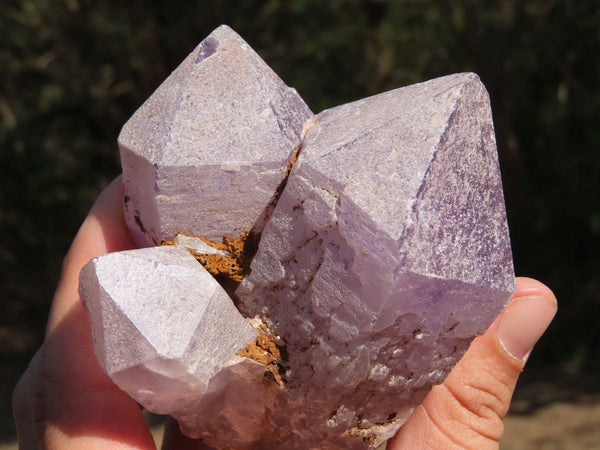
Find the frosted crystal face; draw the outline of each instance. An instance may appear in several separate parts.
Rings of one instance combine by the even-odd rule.
[[[124,182],[126,189],[126,219],[134,239],[139,246],[159,245],[162,241],[171,241],[178,232],[219,241],[223,236],[237,237],[253,228],[260,233],[277,188],[285,177],[290,159],[300,146],[302,127],[312,113],[297,93],[286,85],[248,45],[243,39],[227,26],[220,26],[195,49],[126,123],[119,137]]]
[[[98,360],[115,382],[151,411],[168,413],[177,418],[184,433],[216,448],[375,448],[395,433],[434,384],[442,382],[476,335],[483,333],[512,296],[514,276],[489,98],[476,74],[457,74],[402,88],[327,110],[314,117],[294,90],[287,87],[232,29],[220,27],[201,43],[126,124],[119,138],[126,189],[125,215],[131,233],[141,247],[167,241],[182,247],[163,247],[114,254],[95,259],[82,270],[80,292],[89,313]],[[258,250],[214,243],[252,229],[259,238]],[[229,272],[221,267],[244,257],[252,259],[249,272]],[[219,277],[231,298],[192,255]]]
[[[459,74],[385,93],[317,114],[307,132],[302,151],[290,175],[286,188],[265,228],[249,274],[237,291],[244,314],[262,316],[273,331],[284,339],[289,357],[286,378],[288,390],[272,413],[282,440],[297,439],[315,444],[326,441],[347,447],[353,435],[378,444],[400,425],[432,385],[442,381],[476,334],[483,333],[505,304],[514,289],[512,263],[488,95],[475,74]]]
[[[191,399],[197,400],[204,394],[214,376],[227,367],[242,360],[235,354],[256,339],[256,332],[237,310],[226,293],[216,281],[185,249],[178,247],[158,247],[115,253],[94,258],[83,268],[80,278],[80,294],[92,320],[92,336],[97,357],[108,375],[139,402],[156,412],[183,415]],[[261,365],[261,377],[265,370]]]

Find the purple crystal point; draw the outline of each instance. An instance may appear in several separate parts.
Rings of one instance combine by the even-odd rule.
[[[300,154],[283,193],[264,232],[249,274],[236,292],[247,315],[259,314],[286,343],[289,368],[286,374],[288,393],[271,413],[278,427],[275,439],[344,445],[365,440],[376,446],[399,427],[433,384],[441,382],[477,334],[483,333],[510,298],[515,285],[489,101],[485,89],[475,74],[457,74],[382,94],[322,112],[313,119]]]
[[[200,436],[199,424],[207,426],[213,422],[201,413],[200,402],[219,395],[226,399],[223,393],[242,371],[242,382],[256,384],[254,397],[258,396],[266,367],[256,362],[236,355],[239,351],[256,340],[256,332],[240,314],[229,297],[210,274],[184,249],[177,247],[156,247],[110,254],[95,258],[84,267],[81,274],[80,294],[91,318],[94,347],[100,364],[116,384],[149,409],[157,413],[170,414],[179,419],[191,435]],[[264,413],[264,389],[261,399],[255,398],[254,413],[262,420]],[[227,401],[221,401],[221,409],[228,409]]]
[[[141,107],[124,126],[119,138],[126,195],[126,219],[136,243],[141,246],[155,245],[171,240],[179,232],[219,241],[224,236],[237,237],[253,228],[259,232],[266,219],[267,208],[274,198],[277,188],[287,174],[287,165],[300,144],[303,125],[312,114],[296,91],[286,86],[246,42],[227,26],[221,26],[208,36],[182,63]]]

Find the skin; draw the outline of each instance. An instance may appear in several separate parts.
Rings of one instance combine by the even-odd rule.
[[[98,364],[92,347],[90,326],[78,293],[79,271],[91,258],[102,254],[134,248],[125,224],[122,211],[122,183],[118,178],[101,194],[79,230],[63,263],[63,269],[50,311],[45,340],[16,386],[13,395],[13,407],[21,449],[154,449],[155,445],[138,404],[113,384]],[[502,419],[508,410],[517,379],[533,346],[548,326],[556,311],[556,299],[551,290],[539,282],[528,278],[518,278],[516,291],[510,303],[485,334],[475,339],[468,351],[443,384],[434,388],[388,445],[388,449],[463,448],[496,449],[503,432]],[[202,449],[201,444],[182,436],[172,422],[167,424],[163,449]]]

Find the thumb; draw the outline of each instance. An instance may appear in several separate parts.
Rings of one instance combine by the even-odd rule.
[[[533,347],[550,323],[556,312],[556,299],[551,290],[539,282],[528,278],[518,278],[514,296],[503,312],[492,324],[485,334],[474,340],[465,355],[452,371],[444,383],[433,388],[424,401],[388,445],[389,450],[432,448],[460,448],[479,449],[498,448],[498,443],[503,433],[502,419],[507,412],[518,377]]]

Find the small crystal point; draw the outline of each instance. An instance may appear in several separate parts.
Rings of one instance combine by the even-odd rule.
[[[212,424],[210,419],[202,416],[198,403],[209,393],[209,398],[220,396],[224,399],[223,408],[233,408],[237,403],[228,406],[228,398],[221,390],[236,389],[235,384],[261,384],[266,368],[256,362],[237,356],[239,351],[256,340],[256,332],[240,314],[226,293],[206,270],[184,249],[175,246],[149,248],[109,254],[93,259],[83,268],[80,279],[80,294],[90,317],[95,351],[102,366],[120,387],[151,411],[163,414],[171,414],[187,426],[190,433],[200,433],[192,424],[202,423],[207,426]],[[255,414],[264,414],[264,400],[257,399]]]
[[[178,232],[218,241],[225,236],[236,237],[252,229],[259,232],[268,216],[268,208],[287,173],[287,165],[300,144],[303,124],[313,115],[295,90],[288,87],[247,44],[243,39],[227,26],[221,26],[208,36],[181,64],[125,124],[119,138],[126,196],[125,215],[134,240],[140,246],[156,245],[173,239]]]
[[[174,244],[181,246],[189,250],[194,254],[212,255],[233,256],[229,253],[221,250],[216,249],[208,244],[203,240],[199,238],[193,236],[189,236],[178,233],[174,239]]]

